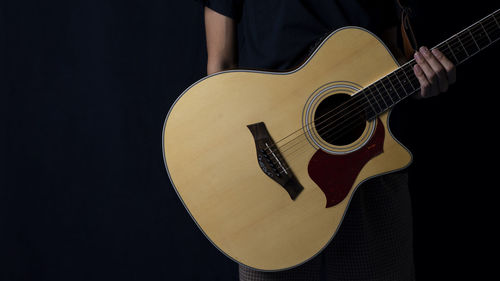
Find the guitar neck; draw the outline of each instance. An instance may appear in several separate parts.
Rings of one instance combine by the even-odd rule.
[[[359,92],[359,98],[365,99],[365,115],[367,120],[373,119],[398,103],[402,100],[420,90],[420,85],[418,80],[413,71],[413,67],[416,63],[413,59],[389,74]],[[473,24],[434,47],[438,49],[449,59],[456,65],[459,65],[488,47],[500,39],[500,9]]]
[[[457,65],[461,64],[476,54],[485,49],[500,39],[500,10],[498,10],[482,19],[449,38],[435,47],[442,51],[445,55]]]

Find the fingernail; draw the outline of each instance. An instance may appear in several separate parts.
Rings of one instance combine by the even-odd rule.
[[[426,47],[422,47],[421,50],[424,55],[428,56],[430,54],[428,48]]]
[[[416,52],[414,55],[415,58],[417,62],[420,62],[422,60],[421,56],[419,52]]]
[[[422,72],[419,66],[418,68],[418,65],[415,65],[414,67],[414,71],[418,74],[420,75]]]

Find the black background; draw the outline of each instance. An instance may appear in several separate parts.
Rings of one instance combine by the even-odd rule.
[[[196,227],[171,186],[163,164],[161,142],[163,120],[172,103],[185,88],[205,75],[205,45],[201,5],[193,1],[21,1],[0,1],[0,148],[0,280],[237,280],[237,265],[216,250]],[[401,140],[414,152],[414,164],[409,168],[414,211],[416,269],[418,280],[473,277],[477,280],[487,276],[487,255],[492,252],[496,211],[494,164],[498,155],[496,134],[498,62],[500,49],[497,44],[458,67],[458,81],[448,92],[436,98],[401,105],[411,116],[408,122],[409,138]],[[432,46],[498,8],[494,4],[450,1],[417,1],[414,22],[419,44]]]

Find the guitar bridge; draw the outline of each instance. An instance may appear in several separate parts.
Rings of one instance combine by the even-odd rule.
[[[262,171],[268,176],[284,188],[288,193],[292,200],[295,200],[303,189],[303,188],[296,178],[284,159],[275,143],[269,134],[268,130],[263,122],[247,125],[254,138],[256,146],[257,158],[258,163]]]

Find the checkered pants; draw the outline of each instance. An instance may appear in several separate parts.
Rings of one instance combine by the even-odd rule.
[[[319,254],[307,262],[295,268],[289,270],[276,272],[263,272],[257,271],[239,264],[239,277],[241,281],[348,281],[410,281],[414,280],[411,207],[407,175],[404,171],[371,179],[359,187],[351,201],[349,209],[339,230],[332,242]]]

